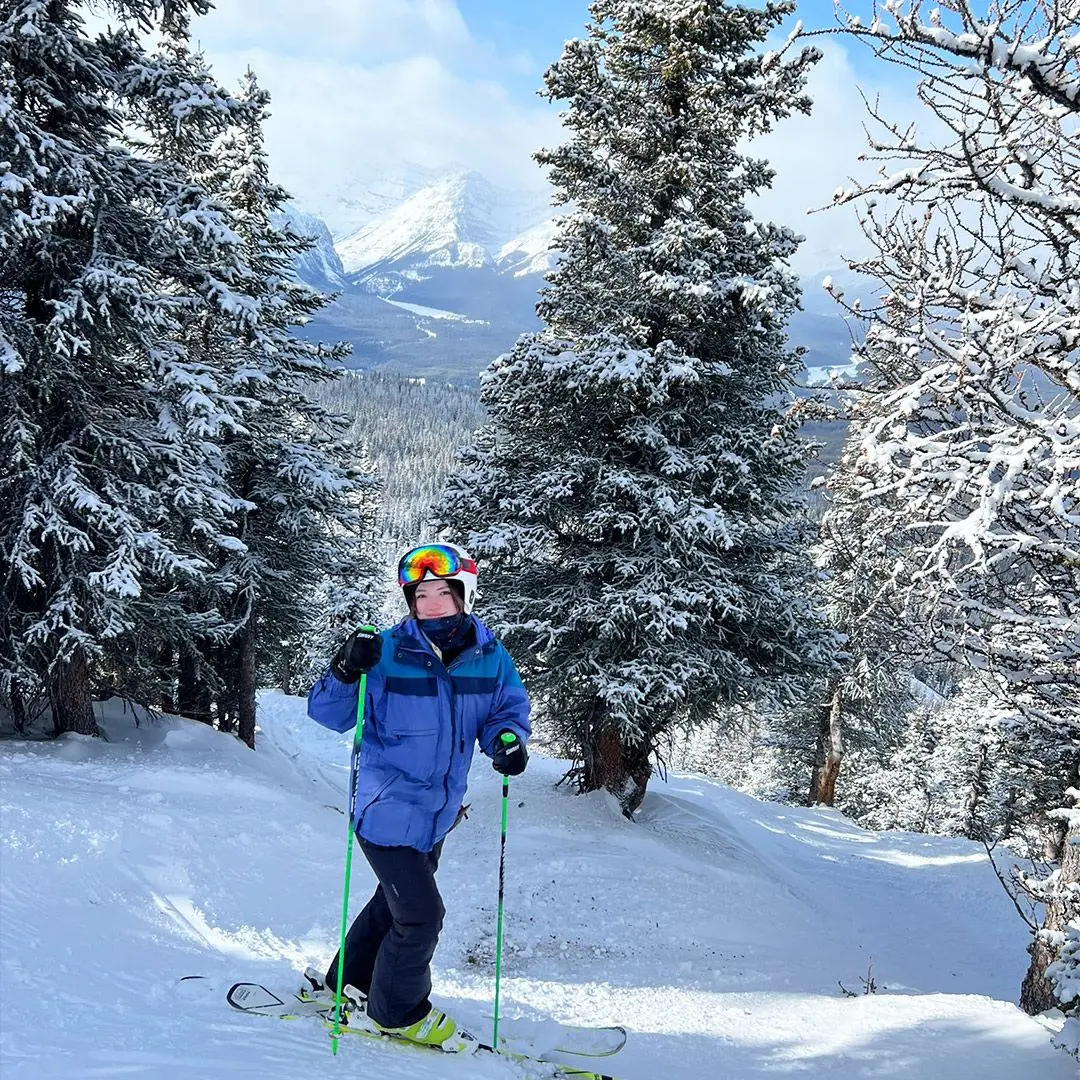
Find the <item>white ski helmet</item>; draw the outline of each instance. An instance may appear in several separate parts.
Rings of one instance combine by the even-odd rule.
[[[470,614],[475,601],[478,577],[476,563],[465,549],[452,544],[433,543],[412,548],[404,553],[398,563],[398,581],[411,611],[416,587],[422,580],[444,580],[455,586],[461,598],[464,612]]]

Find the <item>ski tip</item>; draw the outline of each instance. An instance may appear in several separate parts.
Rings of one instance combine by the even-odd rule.
[[[226,996],[227,1003],[240,1011],[249,1012],[256,1012],[266,1009],[275,1009],[281,1007],[286,1003],[275,994],[259,984],[244,982],[238,982],[231,986]]]

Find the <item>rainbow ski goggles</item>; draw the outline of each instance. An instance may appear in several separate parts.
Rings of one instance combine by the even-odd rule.
[[[415,548],[406,553],[399,562],[398,573],[398,584],[402,586],[419,583],[428,573],[437,578],[451,578],[462,572],[477,574],[477,568],[475,562],[462,556],[455,548],[447,545],[434,544]]]

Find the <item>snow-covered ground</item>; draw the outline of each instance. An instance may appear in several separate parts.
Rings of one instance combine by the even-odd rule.
[[[556,785],[564,766],[534,753],[527,774],[513,781],[508,848],[504,1016],[627,1025],[630,1044],[604,1066],[622,1080],[776,1080],[783,1077],[840,1080],[1074,1080],[1073,1062],[1051,1049],[1047,1029],[1012,1005],[1025,966],[1025,931],[978,846],[957,840],[864,831],[833,812],[764,804],[697,776],[655,778],[636,824],[622,820],[605,796],[576,797]],[[171,719],[134,725],[132,715],[110,705],[103,722],[110,741],[68,737],[56,743],[0,743],[0,1075],[6,1080],[106,1078],[299,1080],[311,1076],[479,1080],[521,1077],[519,1068],[498,1060],[455,1059],[346,1038],[336,1058],[320,1024],[249,1018],[228,1009],[221,995],[232,981],[250,979],[288,991],[306,962],[325,963],[338,940],[345,833],[343,811],[349,740],[308,722],[302,701],[268,692],[260,697],[259,751],[192,722]],[[487,761],[478,757],[472,778],[470,819],[448,839],[439,878],[449,912],[434,971],[439,1003],[483,1033],[490,1031],[500,786]],[[353,912],[364,902],[373,882],[362,857],[354,861]],[[870,971],[878,992],[862,993]]]

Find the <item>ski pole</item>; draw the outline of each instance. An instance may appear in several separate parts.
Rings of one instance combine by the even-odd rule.
[[[498,1049],[499,1007],[500,1000],[501,962],[503,935],[505,856],[508,808],[509,778],[504,774],[502,784],[501,833],[498,895],[495,988],[494,1011],[494,1025],[492,1043],[493,1048]],[[515,735],[505,731],[500,738],[505,745],[515,742]]]
[[[348,904],[350,887],[354,832],[353,827],[358,781],[359,757],[362,739],[366,693],[366,672],[360,676],[358,692],[357,719],[350,763],[349,800],[347,819],[347,846],[345,864],[343,901],[335,996],[334,1025],[332,1036],[332,1053],[337,1054],[340,1031],[341,1005],[343,982],[345,944],[348,919]],[[373,633],[377,630],[372,626],[365,626],[360,629]]]

